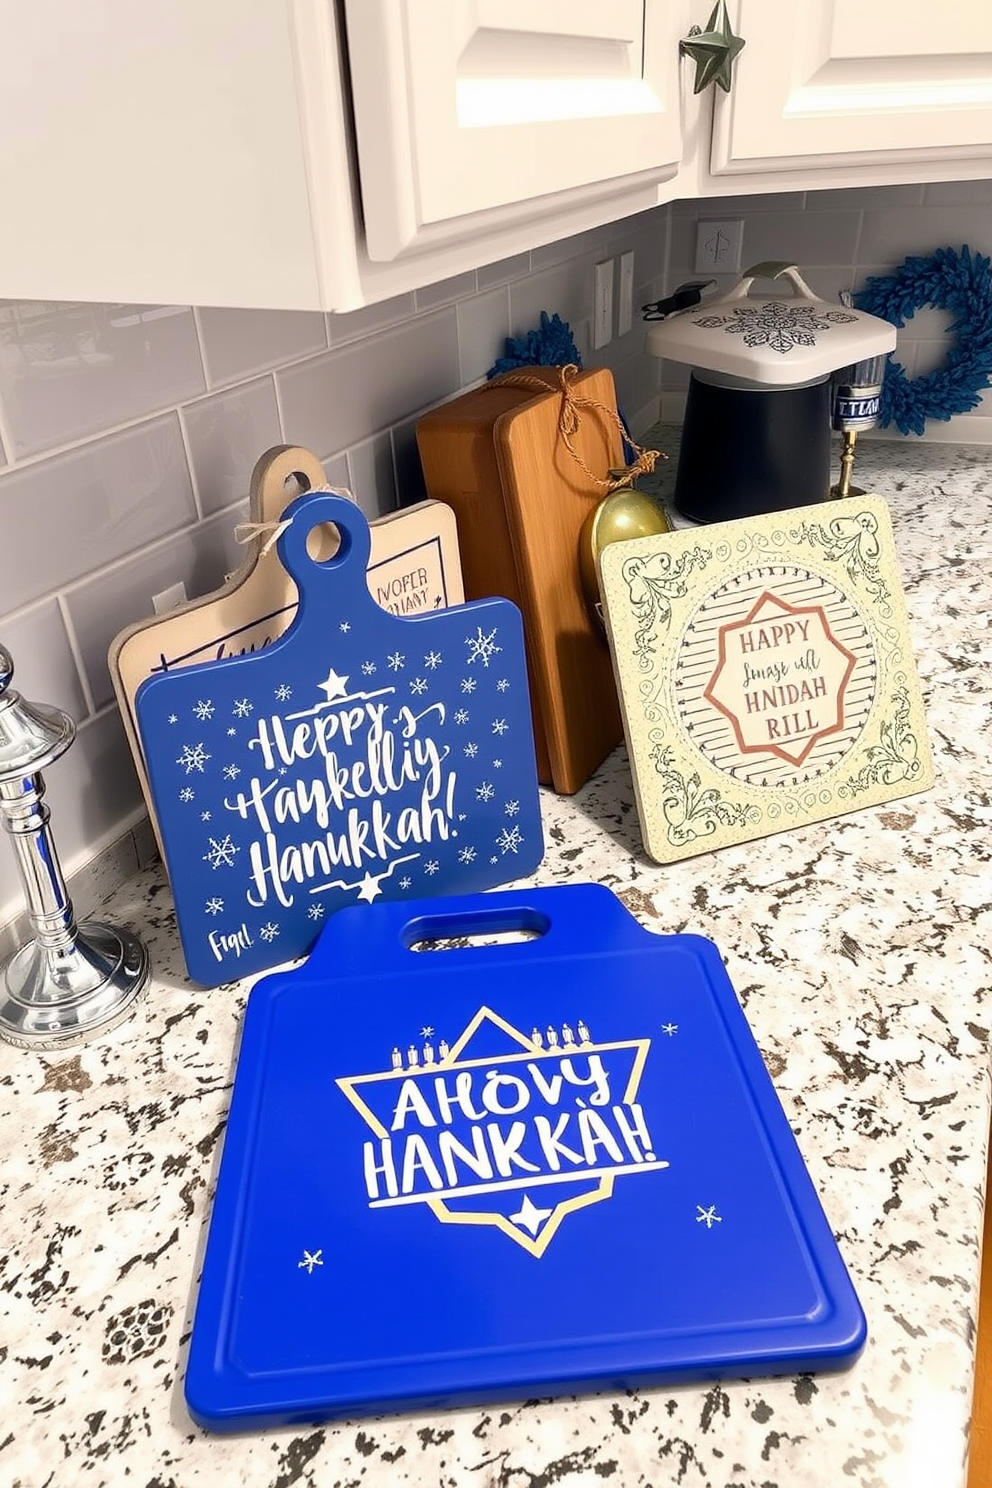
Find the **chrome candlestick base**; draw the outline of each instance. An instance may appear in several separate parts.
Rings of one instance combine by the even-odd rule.
[[[85,922],[77,927],[72,943],[64,948],[47,947],[35,940],[22,947],[0,970],[0,1038],[21,1047],[56,1049],[85,1041],[96,1032],[107,1032],[127,1017],[148,985],[149,963],[144,945],[126,929],[96,922]]]
[[[116,1025],[128,1015],[149,980],[148,955],[140,941],[128,929],[94,922],[77,926],[53,839],[41,771],[70,747],[76,727],[62,710],[27,702],[10,686],[14,667],[9,652],[0,644],[0,826],[9,837],[23,882],[31,939],[0,967],[0,1038],[23,1048],[54,1049],[81,1042]]]

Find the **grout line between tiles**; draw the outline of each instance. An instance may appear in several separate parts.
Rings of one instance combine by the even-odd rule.
[[[864,209],[859,209],[858,214],[858,225],[855,239],[852,268],[852,274],[856,283],[860,260],[861,248],[864,231],[864,226],[865,214]],[[850,287],[854,289],[854,282]]]
[[[0,443],[2,443],[4,454],[8,468],[14,468],[17,463],[14,447],[13,435],[8,425],[4,400],[0,397]]]
[[[137,416],[69,441],[48,447],[20,458],[8,468],[10,473],[22,471],[56,458],[82,451],[104,440],[159,421],[165,421],[178,414],[179,404],[173,403],[167,406]],[[0,469],[0,480],[9,472]]]
[[[281,392],[278,377],[274,371],[269,374],[272,382],[277,413],[277,417],[280,434],[281,442],[289,444],[286,434],[286,427]]]
[[[204,348],[205,343],[200,315],[200,310],[198,306],[190,306],[191,310],[199,358],[206,388],[212,391],[213,385]]]
[[[200,526],[216,521],[227,514],[232,514],[247,501],[246,495],[211,513],[201,521],[187,524],[159,537],[127,554],[113,560],[105,565],[79,577],[64,585],[61,592],[67,596],[89,584],[96,578],[109,577],[119,570],[154,553],[157,549],[164,548],[178,539],[195,533]],[[18,611],[12,613],[12,619],[23,611],[47,601],[52,596],[46,595],[33,600]]]
[[[60,612],[68,643],[79,678],[81,688],[86,706],[88,718],[94,718],[97,713],[94,697],[90,687],[77,635],[63,595],[59,593],[55,598]]]
[[[185,457],[196,514],[199,522],[204,519],[204,510],[201,497],[193,458],[183,409],[178,407],[177,412],[181,439]]]

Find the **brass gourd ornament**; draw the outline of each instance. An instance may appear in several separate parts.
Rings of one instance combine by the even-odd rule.
[[[597,568],[598,554],[612,543],[671,532],[672,528],[664,509],[657,500],[627,484],[615,489],[598,503],[589,513],[580,532],[578,553],[581,584],[586,604],[599,625],[605,629]],[[622,478],[624,471],[611,471],[611,477]]]

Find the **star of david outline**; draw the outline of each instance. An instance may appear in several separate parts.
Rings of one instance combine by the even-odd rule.
[[[627,1083],[618,1101],[628,1105],[635,1101],[651,1043],[650,1037],[599,1043],[588,1041],[570,1048],[561,1046],[550,1049],[541,1046],[487,1006],[481,1006],[444,1058],[429,1065],[431,1074],[490,1066],[496,1061],[509,1065],[527,1060],[628,1049],[636,1051]],[[553,1205],[549,1217],[538,1234],[528,1234],[500,1212],[451,1210],[444,1199],[422,1196],[413,1201],[423,1203],[441,1223],[460,1225],[488,1225],[497,1229],[539,1260],[569,1213],[612,1198],[617,1172],[599,1176],[594,1188]],[[410,1076],[411,1070],[392,1069],[371,1074],[339,1077],[335,1083],[376,1136],[387,1139],[388,1131],[354,1087],[366,1084],[402,1080]],[[522,1048],[519,1054],[488,1055],[480,1058],[461,1058],[464,1049],[486,1021],[494,1025]],[[539,1211],[532,1201],[530,1212],[525,1203],[535,1189],[548,1189],[565,1182],[583,1182],[582,1171],[508,1180],[498,1185],[488,1185],[490,1191],[520,1190],[522,1215]],[[656,1171],[670,1166],[666,1160],[629,1165],[629,1172]]]
[[[844,727],[844,701],[848,684],[859,659],[835,636],[823,605],[818,603],[795,606],[769,590],[765,590],[742,619],[720,626],[717,664],[702,696],[730,722],[740,754],[772,754],[797,767],[802,764],[820,740],[838,732]],[[732,632],[741,630],[756,622],[765,605],[774,605],[781,615],[813,615],[818,617],[830,645],[845,658],[845,669],[838,685],[834,720],[807,738],[799,751],[772,743],[750,744],[745,742],[737,714],[715,694],[715,683],[727,661],[727,636]]]

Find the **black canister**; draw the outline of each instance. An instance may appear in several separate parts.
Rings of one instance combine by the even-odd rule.
[[[697,369],[691,374],[675,484],[674,505],[683,516],[706,523],[749,517],[827,500],[830,483],[830,385],[828,376],[800,386],[785,388],[769,387],[707,370]]]

